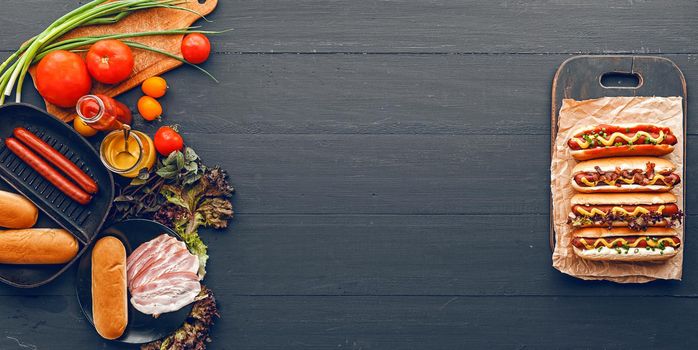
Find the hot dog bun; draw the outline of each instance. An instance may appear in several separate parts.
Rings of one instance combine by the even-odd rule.
[[[38,217],[38,209],[34,204],[24,197],[18,194],[2,191],[0,191],[0,227],[12,229],[20,229],[29,228],[35,225]]]
[[[648,123],[629,123],[627,124],[599,125],[593,126],[584,126],[579,128],[573,132],[574,137],[570,141],[575,138],[580,138],[582,134],[592,135],[601,131],[608,131],[608,135],[614,133],[610,129],[622,132],[622,129],[631,130],[657,132],[660,130],[664,132],[671,141],[657,144],[645,144],[641,143],[630,145],[626,143],[620,145],[610,144],[606,147],[593,147],[576,150],[571,148],[570,152],[574,159],[581,161],[600,158],[628,156],[662,156],[671,153],[674,149],[674,145],[677,141],[671,130],[668,128],[660,125]]]
[[[629,185],[625,185],[621,187],[611,186],[588,187],[579,185],[573,181],[572,186],[576,191],[584,193],[621,193],[644,192],[668,192],[673,188],[665,185],[639,185],[635,184]]]
[[[619,157],[617,158],[607,158],[584,161],[577,164],[573,169],[571,183],[574,190],[583,193],[620,193],[643,192],[669,192],[674,187],[663,184],[646,185],[634,184],[622,184],[622,186],[597,186],[591,187],[579,185],[574,179],[574,176],[580,173],[591,173],[596,172],[597,167],[606,172],[612,172],[619,168],[623,170],[646,169],[648,163],[655,163],[654,170],[655,174],[662,172],[672,172],[676,169],[672,162],[662,158],[650,157]]]
[[[108,236],[98,240],[93,249],[91,258],[92,266],[92,308],[94,324],[99,335],[106,339],[116,339],[122,335],[128,323],[127,296],[126,257],[126,250],[121,241],[114,237]]]
[[[677,197],[671,193],[603,193],[595,194],[577,193],[571,199],[571,205],[606,205],[610,204],[617,205],[645,205],[664,204],[677,203]]]
[[[0,263],[7,264],[63,264],[68,262],[76,256],[79,246],[76,238],[66,231],[62,229],[44,228],[13,230],[0,231]]]
[[[619,237],[640,236],[655,236],[660,237],[677,236],[676,230],[658,227],[651,227],[642,232],[634,231],[628,228],[615,228],[611,230],[605,228],[598,227],[594,228],[585,228],[574,231],[573,237],[590,238]]]
[[[651,251],[653,250],[639,249],[639,247],[637,253],[634,249],[628,251],[628,254],[618,254],[615,250],[608,251],[604,250],[600,251],[594,250],[583,250],[577,247],[573,247],[575,254],[581,258],[586,260],[599,261],[612,261],[635,262],[664,261],[671,258],[678,254],[678,250],[670,247],[666,248],[661,254],[658,250]]]
[[[660,145],[643,144],[641,145],[632,145],[614,146],[599,148],[594,148],[582,150],[571,150],[570,152],[573,158],[580,161],[601,158],[644,155],[647,156],[662,156],[671,153],[674,149],[674,145],[658,144]]]
[[[591,160],[578,163],[572,170],[572,174],[583,172],[595,172],[597,166],[603,171],[613,172],[617,167],[623,169],[645,169],[648,162],[655,164],[654,172],[670,171],[674,171],[675,167],[673,163],[663,158],[651,157],[618,157],[616,158],[610,158]]]
[[[680,247],[667,247],[663,249],[633,248],[616,250],[615,248],[583,249],[573,246],[575,254],[581,258],[588,260],[601,261],[617,261],[636,262],[659,261],[666,260],[671,258],[678,254]],[[599,238],[603,238],[640,236],[661,237],[669,237],[678,236],[677,232],[672,229],[657,227],[652,227],[641,233],[627,228],[614,228],[612,231],[605,228],[586,228],[580,229],[574,232],[574,237],[587,238],[594,239]]]

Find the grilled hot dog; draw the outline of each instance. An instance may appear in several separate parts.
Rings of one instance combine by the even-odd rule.
[[[584,193],[635,192],[668,192],[681,181],[680,175],[674,172],[676,167],[666,159],[650,157],[619,157],[613,158],[591,160],[578,163],[572,170],[571,186],[577,191]]]
[[[98,191],[98,187],[95,181],[91,178],[76,165],[62,154],[27,129],[20,127],[14,128],[14,137],[41,156],[60,170],[69,177],[84,190],[90,194],[94,194]]]
[[[620,261],[633,262],[666,260],[676,255],[681,247],[681,241],[677,232],[670,228],[652,227],[643,232],[634,231],[627,228],[615,228],[611,230],[603,228],[583,228],[574,232],[574,237],[571,244],[574,251],[581,259],[604,261]]]
[[[664,127],[653,124],[637,124],[607,125],[603,124],[593,127],[586,127],[577,131],[567,142],[573,157],[578,160],[586,160],[598,158],[621,156],[661,156],[672,152],[677,141],[676,137],[668,127]]]
[[[670,193],[608,193],[604,194],[576,194],[571,199],[571,211],[568,222],[576,228],[583,227],[603,227],[610,229],[617,227],[626,227],[635,231],[645,231],[651,227],[676,227],[681,224],[684,214],[677,205],[677,197]]]
[[[4,143],[10,151],[16,155],[23,161],[62,192],[75,201],[83,205],[89,203],[92,198],[92,196],[67,179],[26,146],[14,138],[7,138]]]

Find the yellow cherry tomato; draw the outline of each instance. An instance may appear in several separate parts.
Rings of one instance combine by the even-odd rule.
[[[145,120],[150,121],[160,118],[162,111],[162,107],[160,103],[154,98],[149,96],[142,96],[137,103],[137,107],[140,114]]]
[[[73,121],[73,125],[75,130],[81,135],[85,137],[90,137],[96,135],[98,131],[94,129],[85,123],[81,118],[77,117],[75,117]]]
[[[165,95],[168,88],[166,80],[160,77],[150,77],[143,82],[141,87],[144,94],[151,97],[155,98],[159,98]]]

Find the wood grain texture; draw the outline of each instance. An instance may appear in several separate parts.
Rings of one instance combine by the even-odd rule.
[[[228,232],[206,236],[213,258],[209,278],[213,290],[220,290],[226,320],[263,320],[269,328],[290,327],[295,331],[315,332],[285,319],[275,324],[251,311],[245,319],[239,309],[229,309],[240,297],[248,295],[252,301],[274,296],[295,295],[311,310],[317,310],[316,300],[324,295],[362,296],[367,295],[406,301],[416,295],[427,300],[431,294],[450,298],[462,295],[508,299],[521,295],[556,298],[566,295],[599,296],[649,295],[692,298],[697,290],[692,278],[693,255],[687,247],[686,280],[680,283],[660,283],[631,288],[609,284],[581,283],[552,270],[546,240],[547,207],[548,165],[548,135],[509,131],[505,134],[452,134],[408,133],[398,125],[395,134],[377,133],[350,134],[351,120],[337,126],[325,125],[326,134],[274,134],[275,126],[265,126],[261,132],[227,133],[228,128],[191,130],[186,125],[237,125],[237,115],[227,108],[262,109],[266,102],[279,109],[274,114],[260,113],[260,120],[269,115],[289,116],[279,127],[303,125],[301,102],[351,107],[342,95],[327,103],[323,98],[334,98],[320,89],[307,89],[305,100],[295,104],[292,98],[280,101],[272,95],[262,101],[264,88],[277,84],[290,90],[293,74],[287,72],[250,91],[251,100],[236,97],[233,104],[221,101],[225,94],[209,87],[215,107],[193,103],[205,95],[169,99],[164,103],[174,112],[168,120],[185,126],[185,139],[210,163],[221,163],[229,172],[238,191],[234,201],[239,217]],[[272,342],[261,324],[248,334],[243,327],[213,334],[225,349],[229,343],[239,347],[284,347],[277,343],[291,337],[285,333]],[[204,79],[185,68],[169,74],[167,79],[178,88],[170,91],[178,96],[191,95],[185,83]],[[66,295],[73,308],[72,276],[67,275],[46,289],[28,292],[37,295]],[[404,72],[430,61],[408,55],[403,58],[388,55],[370,57],[386,61],[386,65],[405,65]],[[274,69],[291,72],[295,66],[309,72],[312,64],[303,59],[273,57]],[[511,120],[522,110],[536,108],[521,100],[514,111],[502,110],[499,121]],[[475,255],[465,253],[473,238],[483,239],[487,250]],[[326,317],[331,318],[343,303],[342,299],[324,306]],[[337,85],[355,84],[368,74],[329,81]],[[80,334],[65,344],[93,344],[89,334]],[[362,338],[368,334],[358,323],[351,323],[345,328]],[[47,334],[29,338],[42,343],[58,331],[53,324]],[[433,118],[437,124],[444,115],[438,111],[423,116],[426,125]],[[410,103],[408,86],[392,98]],[[545,72],[548,61],[530,61],[530,66]],[[356,70],[375,65],[374,61],[353,61]],[[470,115],[487,114],[486,108],[469,107]],[[237,68],[257,72],[253,60]],[[520,93],[536,95],[536,87],[526,89],[522,82]],[[695,198],[689,198],[687,208],[694,218]],[[688,141],[690,154],[697,143],[693,134]],[[27,311],[27,317],[42,317],[40,310]],[[299,112],[284,114],[283,105],[294,107]],[[456,335],[443,338],[444,345],[457,341]],[[482,106],[500,99],[484,96]],[[388,342],[384,347],[401,348],[402,343]],[[368,317],[378,317],[380,310],[364,313]],[[433,65],[448,62],[435,55]],[[382,328],[375,333],[378,338],[390,331]],[[482,181],[493,181],[497,186],[481,186]],[[434,84],[446,92],[450,84]],[[530,117],[547,121],[549,114]],[[516,101],[507,93],[501,97],[506,101]],[[530,255],[522,255],[521,247],[531,250]],[[491,308],[489,312],[505,312],[504,308]],[[484,313],[473,311],[472,317],[484,317]],[[354,103],[359,106],[373,103],[368,100]],[[542,109],[549,109],[549,101],[542,101]],[[692,189],[694,179],[689,176],[687,186]],[[406,321],[398,314],[392,322]],[[201,108],[212,116],[202,118]],[[408,74],[398,84],[410,82]],[[2,294],[18,294],[4,288]],[[549,62],[560,62],[560,57],[552,57]],[[266,54],[256,59],[266,63]],[[311,322],[328,322],[322,317]],[[316,344],[328,344],[323,337]],[[152,133],[156,124],[145,128]]]
[[[551,85],[555,69],[570,55],[342,55],[278,55],[218,54],[203,66],[219,77],[222,83],[217,84],[190,67],[182,67],[165,75],[171,88],[162,100],[166,122],[181,122],[183,132],[239,134],[347,134],[464,135],[546,135],[550,135],[550,105]],[[698,55],[668,55],[683,71],[689,84],[688,110],[698,110],[698,99],[691,97],[690,82],[698,80]],[[142,91],[134,89],[119,97],[134,110]],[[689,118],[687,128],[689,134],[698,134],[698,124]],[[137,127],[154,131],[153,124],[144,125],[137,116]],[[27,88],[26,101],[41,103]],[[507,67],[506,74],[501,67]]]
[[[215,45],[217,52],[295,52],[316,53],[339,52],[388,52],[516,54],[526,53],[535,54],[564,53],[570,54],[603,53],[669,54],[674,53],[698,53],[698,43],[686,28],[698,28],[698,4],[689,0],[675,1],[670,4],[660,1],[612,1],[596,0],[580,2],[571,0],[557,1],[541,0],[533,1],[511,0],[480,1],[474,0],[390,0],[386,1],[364,0],[253,0],[224,0],[210,17],[215,22],[206,28],[224,29],[234,27],[235,31],[223,35]],[[74,8],[79,1],[63,0],[47,6],[47,0],[7,0],[3,9],[4,28],[13,29],[0,32],[1,49],[13,49],[38,29],[36,24],[47,25],[60,14]]]
[[[81,27],[69,32],[57,40],[120,33],[125,33],[187,28],[198,19],[211,13],[216,7],[218,0],[207,0],[202,3],[198,1],[189,1],[179,5],[194,12],[175,9],[161,8],[156,8],[135,12],[115,24]],[[114,85],[103,84],[93,80],[92,93],[116,96],[139,85],[148,77],[156,76],[182,65],[183,63],[175,59],[150,51],[133,49],[134,65],[132,74],[124,82]],[[130,40],[176,55],[181,56],[181,43],[184,35],[159,35],[131,38]],[[58,107],[45,101],[47,111],[60,119],[71,121],[76,115],[74,109]],[[36,66],[31,66],[30,71],[31,76],[35,80]]]
[[[224,317],[214,327],[209,350],[230,349],[432,349],[486,348],[491,349],[552,349],[567,345],[583,348],[644,348],[685,349],[698,341],[693,325],[676,316],[676,310],[695,310],[698,306],[698,299],[652,298],[649,302],[672,306],[657,308],[648,318],[646,309],[635,307],[649,299],[634,297],[558,297],[554,298],[516,297],[511,298],[435,296],[421,297],[358,297],[324,296],[311,298],[300,296],[274,297],[240,297],[229,298],[223,309]],[[42,298],[0,297],[0,312],[18,326],[3,330],[0,345],[3,349],[23,349],[18,343],[30,348],[60,350],[73,350],[78,343],[85,348],[114,349],[134,349],[117,343],[103,341],[79,315],[79,311],[64,297],[47,296]],[[601,328],[619,335],[572,340],[582,334],[597,332]],[[36,336],[40,334],[57,335],[61,336]]]
[[[664,53],[683,69],[689,84],[689,111],[698,110],[690,89],[698,77],[698,47],[689,29],[697,26],[695,2],[519,1],[345,1],[221,0],[206,29],[236,29],[211,39],[217,54],[203,66],[221,80],[220,86],[186,66],[164,75],[172,88],[163,99],[165,122],[182,124],[185,140],[209,163],[219,163],[229,171],[237,192],[234,202],[238,217],[227,232],[203,232],[212,254],[207,282],[218,294],[223,317],[214,329],[211,349],[396,349],[511,348],[542,349],[566,347],[572,338],[580,348],[692,348],[698,341],[691,328],[698,288],[690,232],[696,230],[696,199],[689,196],[685,280],[636,286],[581,282],[552,270],[547,242],[551,79],[557,66],[574,53]],[[43,349],[132,349],[100,340],[80,314],[73,292],[74,275],[70,272],[48,286],[23,292],[0,285],[0,313],[5,325],[0,336],[0,349],[23,349],[17,342]],[[12,50],[58,15],[75,7],[78,1],[9,0],[0,17],[0,51]],[[698,126],[688,117],[688,154],[696,153]],[[601,329],[634,336],[579,337]],[[141,93],[132,89],[120,98],[133,107]],[[41,105],[39,97],[26,90],[27,100]],[[151,133],[161,124],[136,125]],[[472,251],[473,240],[485,249]],[[687,189],[697,186],[689,175]],[[638,308],[643,304],[664,307]]]

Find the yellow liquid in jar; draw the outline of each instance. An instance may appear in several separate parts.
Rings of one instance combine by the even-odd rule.
[[[127,141],[125,138],[123,131],[114,131],[106,136],[100,148],[100,155],[103,161],[111,171],[125,177],[133,178],[137,176],[142,168],[150,169],[156,161],[156,153],[152,139],[147,135],[139,131],[132,130]]]

